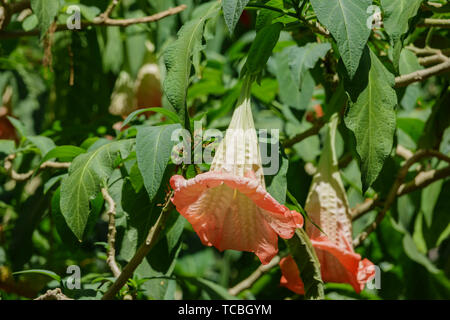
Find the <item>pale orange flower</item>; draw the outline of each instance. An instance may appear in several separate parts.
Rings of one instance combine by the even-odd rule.
[[[365,283],[373,277],[375,270],[372,263],[366,259],[362,260],[360,255],[354,252],[352,241],[352,227],[350,210],[346,194],[340,175],[334,146],[335,136],[338,121],[338,117],[334,116],[330,124],[329,133],[316,175],[314,177],[306,203],[305,209],[311,219],[323,232],[311,223],[306,223],[306,231],[315,250],[321,266],[321,274],[324,282],[349,283],[357,293],[363,290]],[[287,257],[279,261],[283,276],[280,281],[282,285],[299,294],[304,294],[304,287],[296,264],[292,257]]]
[[[213,246],[222,251],[228,249],[253,252],[257,255],[263,264],[269,263],[278,251],[278,235],[283,238],[292,238],[296,228],[303,227],[303,218],[298,212],[292,211],[280,204],[266,191],[259,147],[250,104],[250,95],[251,81],[247,79],[244,84],[243,90],[225,137],[221,142],[211,165],[210,171],[199,175],[192,179],[187,180],[183,177],[178,175],[171,178],[171,185],[174,190],[174,196],[172,200],[178,211],[189,221],[204,245]]]

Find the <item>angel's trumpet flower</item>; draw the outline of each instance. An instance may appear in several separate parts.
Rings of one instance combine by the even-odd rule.
[[[318,257],[321,267],[321,274],[324,282],[349,283],[357,293],[363,290],[366,282],[374,276],[375,270],[372,263],[366,259],[362,260],[360,255],[354,252],[352,241],[352,228],[350,210],[345,190],[340,176],[334,144],[338,120],[338,116],[334,115],[329,126],[329,132],[323,152],[307,198],[305,209],[313,223],[306,223],[306,230]],[[285,257],[280,263],[282,272],[281,285],[299,294],[304,294],[304,287],[296,264],[292,257]]]
[[[303,218],[298,212],[292,211],[280,204],[266,191],[259,147],[251,109],[251,99],[250,94],[251,80],[247,78],[244,82],[242,92],[225,137],[220,144],[211,165],[210,171],[198,175],[194,178],[187,180],[178,175],[172,177],[170,182],[174,192],[173,201],[179,213],[183,215],[190,223],[204,245],[213,246],[222,251],[228,249],[253,252],[257,255],[263,264],[269,263],[278,251],[278,235],[283,238],[292,238],[296,228],[303,226]]]

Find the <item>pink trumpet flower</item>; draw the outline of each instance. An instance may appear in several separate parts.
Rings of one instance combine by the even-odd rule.
[[[278,251],[278,236],[287,239],[292,237],[296,228],[303,227],[303,218],[298,212],[290,210],[276,201],[266,190],[259,147],[251,109],[250,89],[252,81],[246,78],[242,92],[225,137],[221,142],[217,150],[209,171],[188,180],[179,175],[173,176],[170,182],[174,192],[172,200],[178,211],[182,215],[189,221],[204,245],[214,246],[221,251],[228,249],[243,251],[254,252],[263,264],[269,263]]]
[[[338,119],[336,115],[332,118],[329,128],[329,134],[322,154],[317,172],[313,179],[312,185],[306,203],[305,209],[311,219],[321,230],[311,223],[306,223],[306,231],[315,250],[321,266],[321,274],[324,282],[349,283],[358,294],[364,289],[365,283],[374,277],[375,269],[372,263],[366,259],[361,259],[360,255],[354,252],[352,241],[352,226],[349,206],[346,194],[340,175],[334,145]],[[302,279],[294,259],[289,256],[280,261],[282,276],[280,283],[292,291],[304,295],[304,287]]]

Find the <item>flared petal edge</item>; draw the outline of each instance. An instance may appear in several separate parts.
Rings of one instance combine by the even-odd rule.
[[[375,275],[375,269],[373,263],[366,259],[361,259],[360,255],[351,251],[341,249],[322,236],[319,240],[311,240],[313,246],[315,250],[321,265],[321,274],[324,282],[347,283],[351,285],[358,294],[364,289],[366,283],[372,279]],[[280,266],[282,273],[280,284],[294,292],[300,294],[304,294],[304,287],[296,264],[293,258],[289,256],[280,261]]]
[[[298,212],[290,210],[276,201],[255,178],[242,177],[226,173],[214,172],[207,172],[188,180],[181,176],[172,176],[170,183],[175,192],[172,201],[177,209],[191,224],[203,243],[210,246],[214,246],[220,250],[229,249],[254,252],[260,259],[263,264],[268,264],[278,251],[277,242],[277,235],[286,238],[292,237],[296,228],[303,227],[303,218]],[[216,203],[204,208],[202,202],[208,196],[218,198],[217,202],[223,196],[226,202]],[[241,212],[244,216],[240,215],[239,210],[248,212]]]

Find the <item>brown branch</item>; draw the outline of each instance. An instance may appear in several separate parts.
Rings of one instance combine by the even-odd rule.
[[[69,298],[65,295],[62,292],[60,288],[56,288],[58,289],[50,290],[49,290],[44,294],[33,300],[74,300],[70,298]]]
[[[427,18],[418,24],[419,27],[433,27],[446,28],[450,28],[450,19],[441,19]]]
[[[417,47],[413,45],[409,45],[405,47],[414,53],[418,56],[426,56],[438,54],[442,54],[446,56],[450,55],[450,50],[448,49],[437,49],[428,47],[422,48]]]
[[[429,1],[430,2],[424,2],[426,3],[422,4],[422,7],[427,8],[434,8],[438,9],[443,7],[443,4],[439,3],[437,3]]]
[[[116,205],[114,201],[108,192],[107,188],[102,188],[101,190],[104,200],[108,203],[108,208],[107,213],[109,217],[108,231],[108,235],[107,239],[108,243],[107,258],[107,263],[111,270],[116,279],[121,273],[120,269],[116,261],[115,254],[116,250],[115,252],[116,231],[117,233],[115,221],[116,209]]]
[[[401,185],[398,191],[397,196],[401,196],[415,191],[426,187],[431,184],[439,180],[444,179],[450,176],[450,166],[442,169],[432,170],[421,172],[414,178],[414,180],[407,183]]]
[[[447,60],[447,57],[442,54],[443,53],[439,53],[434,55],[420,58],[419,59],[419,63],[423,66],[428,66],[433,65],[444,62]]]
[[[378,195],[376,195],[372,198],[368,198],[362,203],[355,206],[351,211],[352,220],[355,220],[361,217],[367,213],[373,210],[377,207],[380,206],[381,203],[378,198]]]
[[[157,13],[153,15],[139,18],[123,19],[113,19],[109,18],[105,19],[101,16],[98,17],[91,22],[86,21],[81,23],[82,30],[90,26],[116,26],[125,27],[136,24],[145,23],[150,23],[158,21],[165,18],[179,13],[186,9],[188,7],[185,5],[182,5]],[[16,30],[12,31],[0,31],[0,39],[5,39],[21,37],[28,36],[35,36],[40,34],[39,30],[24,31],[22,30]],[[55,32],[60,31],[64,31],[68,30],[67,25],[63,24],[58,24],[56,28]],[[71,31],[79,31],[75,29]]]
[[[435,150],[418,150],[412,157],[408,159],[405,163],[400,169],[394,182],[388,194],[386,199],[383,204],[382,208],[379,212],[374,222],[369,225],[362,233],[357,236],[353,242],[354,247],[359,246],[378,226],[384,218],[386,214],[396,199],[399,195],[399,191],[401,188],[410,168],[416,163],[427,157],[435,157],[439,159],[450,163],[450,158],[447,156]],[[369,205],[369,208],[374,205],[375,205],[376,201],[374,201],[374,204]],[[418,189],[417,184],[414,188]],[[424,183],[421,187],[425,187]],[[405,188],[403,186],[403,191]],[[410,190],[412,190],[410,186]]]
[[[400,76],[395,79],[396,83],[395,84],[396,87],[404,87],[416,82],[422,81],[427,79],[433,76],[448,72],[450,71],[450,59],[447,58],[446,61],[432,67],[414,72],[412,73]]]
[[[396,149],[396,154],[406,160],[410,159],[414,154],[413,153],[413,152],[406,148],[400,145],[398,145]]]
[[[18,173],[14,170],[13,165],[13,161],[16,157],[15,153],[8,156],[7,156],[4,161],[4,167],[7,172],[10,176],[12,180],[19,181],[25,181],[31,178],[35,172],[36,171],[32,170],[26,173]],[[60,169],[66,169],[70,167],[70,163],[66,162],[61,163],[59,162],[48,161],[41,164],[38,170],[44,170],[49,168]]]
[[[302,141],[307,138],[312,136],[318,134],[321,129],[325,124],[324,121],[323,121],[319,119],[312,127],[305,131],[297,135],[290,139],[288,139],[283,142],[283,146],[286,148],[292,147],[294,145]]]
[[[119,2],[119,0],[112,0],[112,1],[109,5],[105,11],[101,16],[102,19],[104,20],[108,20],[112,12],[118,4]]]
[[[280,260],[280,256],[275,256],[269,264],[265,265],[260,265],[250,276],[239,283],[235,286],[229,289],[228,291],[231,295],[235,296],[242,292],[243,291],[252,287],[254,283],[266,273],[279,264]]]
[[[137,251],[128,264],[124,268],[119,276],[103,296],[101,300],[112,300],[115,296],[126,283],[133,274],[136,269],[154,246],[157,242],[159,240],[159,236],[164,227],[169,215],[168,211],[172,208],[172,204],[171,199],[173,195],[173,190],[169,195],[158,219],[154,225],[150,229],[145,242],[141,244]]]

